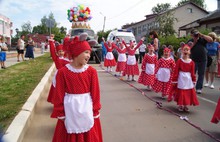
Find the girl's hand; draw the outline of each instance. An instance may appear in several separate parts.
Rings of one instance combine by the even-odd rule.
[[[142,37],[141,40],[144,41],[145,39],[145,37]]]

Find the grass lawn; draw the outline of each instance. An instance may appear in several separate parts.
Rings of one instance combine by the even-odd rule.
[[[35,58],[35,62],[34,60],[22,62],[9,67],[8,68],[4,70],[0,70],[0,124],[3,129],[3,131],[5,131],[19,111],[20,111],[23,105],[31,94],[42,78],[51,66],[52,65],[52,61],[48,52],[45,55]]]

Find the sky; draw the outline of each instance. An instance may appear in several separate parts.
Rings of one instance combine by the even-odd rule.
[[[67,10],[75,6],[82,5],[89,7],[91,11],[92,18],[89,22],[90,26],[95,32],[103,30],[104,21],[104,17],[106,17],[105,26],[104,31],[115,29],[116,28],[120,29],[123,25],[134,22],[137,22],[145,19],[145,15],[152,14],[151,9],[159,3],[170,3],[173,8],[181,0],[123,0],[0,0],[0,13],[11,19],[13,23],[13,34],[16,34],[15,29],[17,28],[21,31],[21,25],[29,21],[31,22],[31,26],[33,27],[40,24],[42,16],[48,16],[52,12],[59,27],[64,26],[69,30],[71,28],[71,24],[67,18]],[[205,0],[206,10],[209,11],[213,11],[217,9],[217,0]]]

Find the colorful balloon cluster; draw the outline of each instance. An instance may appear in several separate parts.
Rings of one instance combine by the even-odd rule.
[[[75,6],[67,10],[67,14],[68,18],[67,19],[71,22],[79,22],[77,21],[82,22],[82,21],[86,22],[92,19],[92,16],[90,15],[90,11],[89,7],[84,7],[86,6],[79,4],[81,5]]]

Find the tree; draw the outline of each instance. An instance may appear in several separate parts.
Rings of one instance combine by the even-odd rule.
[[[60,33],[65,34],[65,36],[67,32],[67,28],[62,26],[60,28]]]
[[[163,4],[157,4],[157,5],[153,7],[151,11],[154,13],[152,14],[158,14],[166,11],[170,9],[171,9],[171,5],[168,3],[163,3],[165,4],[161,3]]]
[[[175,21],[178,21],[176,17],[175,19],[173,12],[171,11],[167,11],[166,13],[159,15],[156,19],[156,23],[160,24],[159,25],[159,35],[164,36],[174,35],[175,33],[175,31],[173,27]]]
[[[25,35],[25,36],[30,33],[32,32],[32,28],[31,23],[32,22],[28,21],[27,22],[21,25],[21,32],[19,32],[19,37],[21,35]]]
[[[50,13],[47,18],[47,16],[43,16],[42,20],[41,18],[41,23],[38,25],[33,27],[33,33],[44,34],[45,34],[49,35],[50,31],[52,34],[55,34],[55,40],[59,41],[60,43],[61,41],[64,37],[65,37],[67,28],[66,28],[62,26],[61,27],[60,29],[58,26],[59,25],[56,21],[54,17],[53,13]],[[47,24],[48,24],[48,20],[50,20],[54,22],[52,25],[54,26],[50,28],[49,28]]]
[[[176,5],[179,6],[189,2],[192,2],[205,9],[206,7],[205,2],[204,4],[204,0],[182,0]]]
[[[101,31],[99,31],[97,32],[98,40],[99,44],[102,40],[102,38],[103,36],[106,40],[108,35],[112,30],[109,30],[105,32]]]

